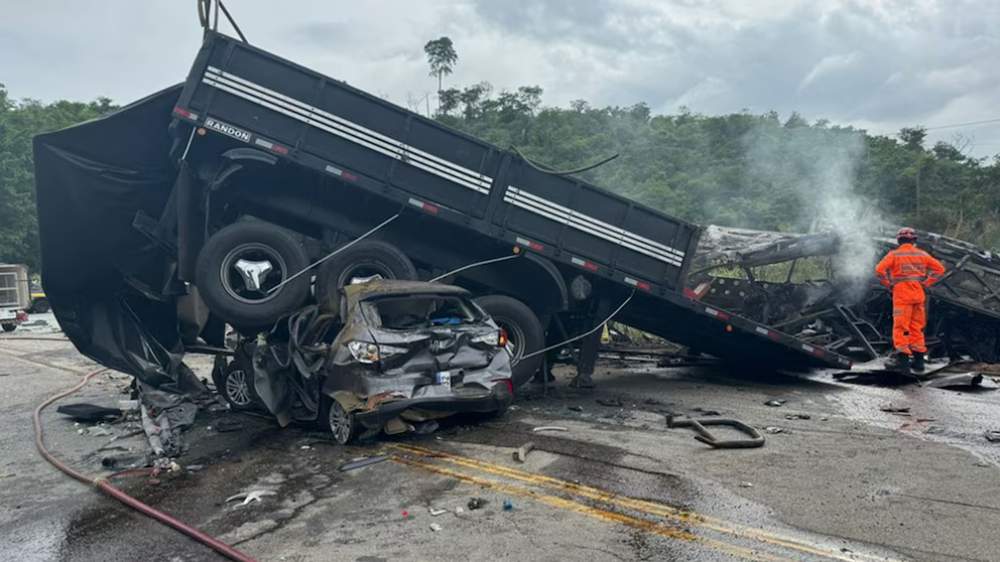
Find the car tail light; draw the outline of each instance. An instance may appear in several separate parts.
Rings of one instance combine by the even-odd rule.
[[[472,340],[473,343],[479,343],[496,346],[502,348],[507,346],[508,338],[506,331],[502,329],[498,330],[498,331],[474,337]]]
[[[508,378],[502,379],[493,379],[492,383],[495,382],[503,384],[511,395],[515,394],[514,393],[514,389],[512,379]]]

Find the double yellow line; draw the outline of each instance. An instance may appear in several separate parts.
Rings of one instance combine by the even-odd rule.
[[[848,557],[839,552],[754,528],[735,525],[728,522],[656,502],[624,496],[600,489],[461,456],[407,444],[394,444],[394,448],[411,456],[393,456],[396,462],[470,483],[488,487],[513,495],[528,497],[551,506],[626,525],[666,537],[702,544],[707,547],[743,558],[755,560],[781,560],[800,559],[804,556],[849,562],[861,560],[887,560],[856,553]],[[747,541],[757,542],[780,551],[791,551],[792,558],[777,556],[695,534],[685,529],[560,497],[541,493],[526,487],[510,483],[515,481],[589,500],[622,510],[629,510],[666,519],[688,528],[700,528]],[[435,460],[459,467],[500,477],[502,481],[457,471],[426,460]]]

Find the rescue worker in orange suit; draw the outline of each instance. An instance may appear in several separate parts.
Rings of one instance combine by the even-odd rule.
[[[916,246],[917,234],[913,228],[901,228],[897,234],[898,247],[888,253],[878,264],[875,270],[881,283],[892,290],[893,314],[893,339],[894,353],[886,367],[906,372],[913,371],[924,371],[924,361],[927,350],[925,343],[924,330],[926,323],[925,290],[940,279],[946,269],[941,263],[925,251]]]

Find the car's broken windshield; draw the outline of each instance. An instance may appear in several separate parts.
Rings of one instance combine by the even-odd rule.
[[[363,302],[362,308],[367,319],[373,327],[398,330],[474,323],[483,320],[483,313],[469,300],[456,297],[447,297],[432,295],[406,296],[376,298]]]

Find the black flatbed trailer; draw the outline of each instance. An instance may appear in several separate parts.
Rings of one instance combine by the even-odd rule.
[[[700,228],[574,178],[543,172],[513,152],[492,145],[233,38],[209,32],[173,111],[177,122],[195,126],[197,131],[224,137],[232,144],[252,147],[430,217],[474,232],[478,236],[514,245],[560,265],[635,291],[637,296],[620,318],[672,340],[721,357],[764,359],[786,367],[849,367],[849,360],[742,317],[698,302],[683,286],[698,240]],[[187,149],[197,153],[199,140],[196,135]],[[180,140],[190,128],[176,128]]]
[[[104,118],[34,138],[44,282],[60,324],[79,350],[101,363],[132,374],[154,387],[180,378],[172,353],[193,342],[200,332],[184,333],[200,307],[195,272],[199,254],[226,228],[251,216],[298,234],[312,261],[366,232],[389,217],[398,217],[371,237],[403,251],[424,280],[471,263],[519,253],[519,258],[472,269],[447,279],[480,295],[501,295],[522,301],[549,330],[549,344],[590,328],[631,295],[615,319],[749,369],[850,368],[849,359],[704,302],[684,287],[702,229],[573,177],[547,172],[524,158],[228,36],[208,31],[185,84],[151,95]]]

